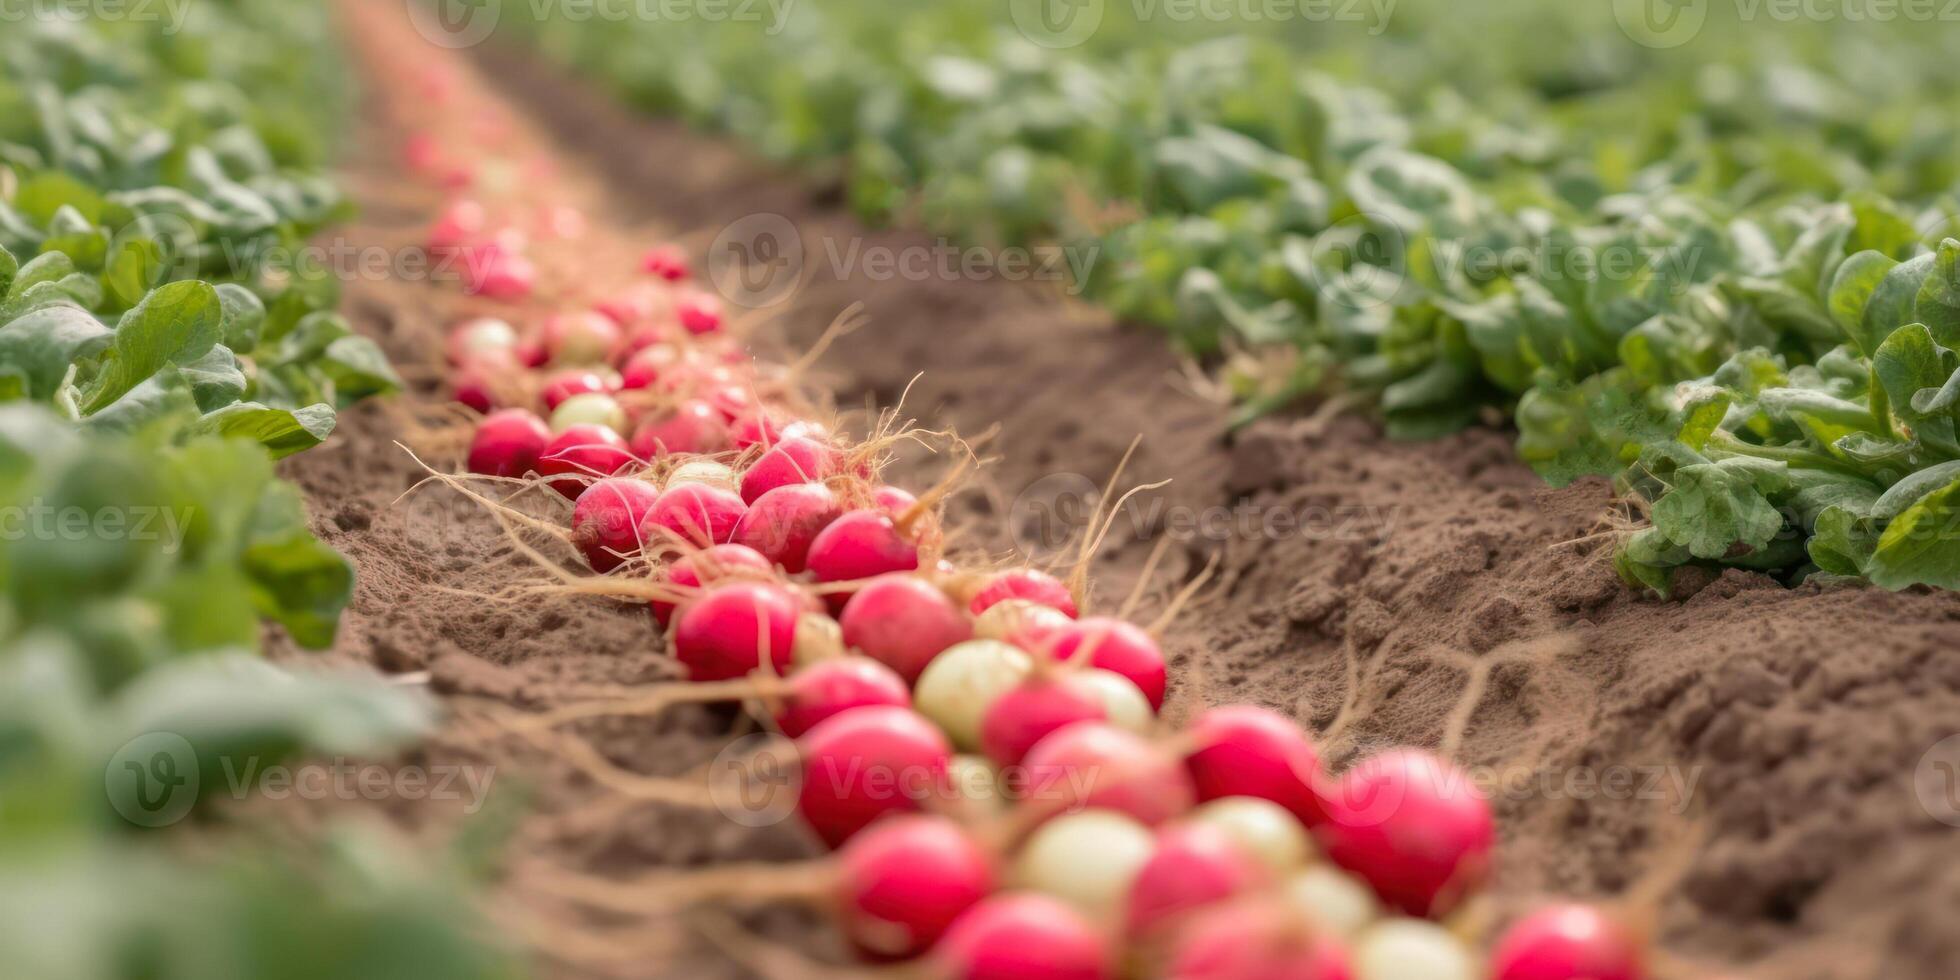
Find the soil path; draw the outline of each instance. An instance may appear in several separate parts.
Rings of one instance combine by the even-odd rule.
[[[793,357],[849,304],[863,302],[870,322],[823,357],[821,378],[842,405],[904,403],[923,423],[975,434],[998,424],[985,481],[950,506],[972,545],[1006,557],[1044,540],[1045,523],[1084,481],[1101,482],[1140,433],[1124,483],[1174,481],[1129,506],[1096,567],[1104,609],[1130,593],[1158,536],[1175,539],[1147,590],[1146,613],[1217,552],[1221,576],[1165,636],[1174,657],[1171,719],[1221,700],[1272,705],[1323,731],[1336,764],[1386,744],[1449,745],[1497,781],[1503,835],[1497,913],[1552,893],[1598,896],[1668,885],[1656,929],[1673,958],[1770,977],[1947,977],[1960,954],[1948,913],[1960,900],[1960,829],[1938,821],[1940,741],[1960,731],[1960,596],[1777,586],[1763,577],[1729,572],[1676,603],[1635,598],[1613,576],[1596,539],[1613,504],[1600,483],[1549,491],[1515,461],[1505,434],[1478,430],[1422,446],[1389,443],[1361,419],[1272,418],[1227,437],[1221,408],[1203,399],[1156,334],[1121,328],[1046,286],[934,276],[884,278],[829,260],[852,249],[933,250],[919,234],[863,230],[811,189],[696,133],[641,118],[517,53],[484,48],[464,73],[460,105],[477,106],[516,156],[557,159],[555,168],[521,176],[539,201],[584,207],[597,224],[580,241],[542,250],[542,281],[607,285],[653,240],[681,240],[699,257],[721,227],[758,213],[787,217],[804,241],[807,281],[757,329],[758,352]],[[366,279],[350,283],[346,307],[414,382],[396,403],[349,411],[330,446],[294,459],[287,470],[310,494],[319,533],[361,567],[339,649],[394,672],[425,670],[460,718],[425,752],[432,761],[495,761],[524,782],[497,909],[556,975],[644,977],[795,973],[806,961],[727,937],[731,920],[822,961],[840,957],[815,913],[781,905],[670,919],[593,912],[565,895],[590,877],[627,880],[665,869],[810,857],[817,851],[792,825],[745,829],[701,808],[660,803],[598,784],[585,770],[468,721],[482,705],[531,712],[608,688],[674,678],[657,634],[638,611],[589,598],[500,602],[479,599],[532,573],[476,508],[439,489],[396,498],[423,476],[397,440],[442,468],[458,464],[461,446],[440,385],[442,328],[476,308],[449,284]],[[398,178],[401,139],[430,112],[411,89],[375,84],[346,168],[365,215],[342,236],[358,246],[412,248],[441,199]],[[730,741],[729,713],[685,708],[651,719],[598,721],[578,729],[614,766],[652,776],[688,777]],[[391,3],[347,6],[352,47],[379,79],[459,54],[422,44]],[[900,473],[921,486],[939,470],[922,459]]]

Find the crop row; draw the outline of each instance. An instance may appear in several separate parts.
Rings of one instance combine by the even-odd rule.
[[[1956,281],[1953,261],[1954,91],[1936,33],[1898,24],[1787,26],[1728,22],[1718,9],[1693,44],[1671,51],[1600,5],[1505,5],[1502,14],[1405,4],[1377,42],[1345,29],[1219,31],[1204,41],[1170,15],[1131,18],[1115,3],[1089,38],[1057,38],[1005,5],[946,4],[899,19],[873,3],[795,7],[778,21],[506,19],[505,25],[652,109],[725,131],[833,182],[871,219],[912,221],[981,245],[1049,241],[1078,251],[1087,293],[1123,316],[1162,326],[1192,353],[1217,360],[1247,419],[1301,396],[1344,391],[1374,405],[1395,437],[1432,438],[1500,409],[1516,422],[1520,456],[1554,483],[1594,474],[1616,477],[1645,528],[1621,537],[1617,561],[1627,580],[1665,593],[1682,565],[1738,565],[1784,577],[1852,576],[1890,587],[1960,585],[1960,542],[1947,530],[1956,509]]]
[[[143,835],[205,815],[231,780],[301,753],[383,753],[428,731],[434,714],[427,701],[372,677],[288,671],[256,657],[267,621],[307,648],[328,646],[354,585],[351,564],[311,534],[299,490],[275,476],[274,461],[326,440],[341,408],[399,385],[381,352],[335,313],[339,284],[301,263],[305,241],[349,211],[321,166],[342,121],[335,96],[342,88],[322,10],[256,0],[200,0],[171,31],[142,17],[62,12],[11,18],[0,35],[0,724],[9,745],[0,769],[0,933],[12,976],[252,976],[293,957],[328,975],[356,972],[409,955],[447,975],[487,975],[495,960],[469,939],[446,878],[418,873],[393,839],[351,826],[293,842],[269,828],[238,827],[222,851],[192,860]]]
[[[428,233],[430,249],[458,256],[472,294],[522,304],[454,323],[447,344],[454,398],[478,412],[462,474],[435,477],[482,504],[516,540],[557,542],[572,564],[527,551],[546,576],[542,591],[606,597],[644,607],[685,679],[505,720],[511,730],[579,737],[579,723],[701,702],[736,702],[793,744],[794,813],[833,854],[811,866],[742,866],[754,897],[801,897],[821,904],[867,962],[920,959],[928,975],[969,980],[1093,980],[1124,975],[1209,980],[1269,977],[1542,980],[1645,976],[1647,954],[1637,924],[1590,905],[1558,904],[1524,915],[1484,953],[1474,909],[1497,858],[1489,801],[1451,761],[1418,749],[1388,750],[1333,773],[1298,722],[1249,704],[1206,708],[1180,728],[1160,719],[1170,674],[1155,633],[1120,616],[1094,614],[1083,575],[993,565],[947,546],[940,502],[961,474],[915,494],[882,475],[900,441],[961,450],[881,415],[855,440],[804,400],[794,371],[754,359],[673,246],[647,251],[635,281],[612,290],[605,270],[581,268],[584,283],[552,282],[522,222],[540,202],[490,174],[537,170],[462,122],[478,118],[471,88],[439,68],[399,65],[397,82],[429,94],[431,111],[403,149],[411,167],[454,194]],[[699,877],[678,874],[636,891],[611,879],[565,892],[614,914],[654,914],[689,897],[744,897],[720,868]]]

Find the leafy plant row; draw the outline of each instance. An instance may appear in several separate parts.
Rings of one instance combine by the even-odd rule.
[[[779,24],[505,19],[535,34],[547,52],[609,81],[646,106],[737,134],[769,154],[830,174],[867,218],[911,220],[983,244],[1051,240],[1083,252],[1088,294],[1128,317],[1162,325],[1195,354],[1222,358],[1246,419],[1307,393],[1349,389],[1373,402],[1396,437],[1434,437],[1498,409],[1516,419],[1521,456],[1554,483],[1602,473],[1642,496],[1652,526],[1626,539],[1617,560],[1628,579],[1664,591],[1682,565],[1741,565],[1795,579],[1818,574],[1863,576],[1884,586],[1960,585],[1960,542],[1942,530],[1953,514],[1952,413],[1951,263],[1942,253],[1954,211],[1952,70],[1929,34],[1896,24],[1783,29],[1711,20],[1702,39],[1674,53],[1634,44],[1602,5],[1505,5],[1503,15],[1415,5],[1379,42],[1324,44],[1285,32],[1190,41],[1182,26],[1126,21],[1119,3],[1098,35],[1078,48],[1044,46],[996,5],[950,4],[897,20],[872,3],[800,7]]]
[[[250,795],[250,774],[303,753],[375,755],[420,737],[434,722],[427,699],[372,676],[290,671],[255,658],[267,620],[305,647],[327,647],[354,586],[352,565],[310,533],[299,490],[275,476],[274,461],[327,439],[339,408],[399,385],[381,352],[336,314],[337,282],[306,261],[305,241],[348,211],[322,167],[340,88],[323,10],[258,0],[200,0],[177,30],[131,6],[89,19],[47,7],[0,30],[0,541],[0,875],[0,940],[15,975],[65,978],[363,974],[490,975],[501,968],[493,948],[478,943],[449,878],[404,859],[397,841],[356,827],[289,841],[239,827],[222,852],[193,859],[139,838],[148,828],[218,819],[208,804],[230,792]]]

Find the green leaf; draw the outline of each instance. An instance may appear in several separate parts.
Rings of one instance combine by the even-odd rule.
[[[1926,325],[1937,342],[1946,347],[1960,346],[1960,241],[1945,239],[1938,247],[1930,270],[1915,297],[1914,318]]]
[[[190,385],[177,371],[165,369],[136,385],[113,402],[88,416],[85,423],[91,431],[102,432],[134,433],[167,420],[173,429],[196,417],[198,406]]]
[[[5,246],[0,246],[0,297],[8,294],[11,286],[20,268],[17,258]]]
[[[150,293],[118,323],[111,352],[83,407],[89,413],[111,402],[165,366],[191,363],[205,356],[219,340],[223,313],[215,289],[203,282],[189,281],[168,284]]]
[[[335,428],[336,416],[332,406],[318,404],[290,410],[270,407],[256,402],[244,402],[226,405],[206,415],[193,427],[193,431],[218,434],[228,438],[243,438],[259,442],[277,459],[313,447],[326,439]]]
[[[260,332],[266,318],[266,307],[256,294],[236,283],[223,283],[215,287],[223,312],[223,345],[235,352],[250,352],[258,346]]]
[[[1867,302],[1861,322],[1859,335],[1868,350],[1874,350],[1897,329],[1913,321],[1915,308],[1922,285],[1933,265],[1934,257],[1928,253],[1894,266],[1882,277]]]
[[[92,225],[100,221],[105,202],[95,190],[79,180],[63,172],[48,171],[23,180],[15,194],[13,205],[25,218],[37,225],[47,227],[62,208],[72,208]]]
[[[243,567],[253,583],[252,596],[262,615],[280,622],[300,645],[318,650],[331,645],[341,611],[352,598],[354,571],[347,559],[314,537],[305,527],[303,505],[296,489],[284,483],[273,485],[260,500],[254,519],[253,540],[243,556]]]
[[[140,237],[126,237],[117,241],[106,260],[102,277],[108,296],[115,300],[119,308],[127,308],[137,304],[155,283],[162,269],[164,254],[162,247],[152,239]]]
[[[1869,564],[1868,573],[1872,583],[1895,590],[1921,584],[1950,589],[1960,588],[1960,479],[1924,496],[1890,522],[1880,537]]]
[[[346,336],[335,340],[328,345],[322,355],[320,368],[334,384],[339,406],[344,408],[363,398],[398,391],[402,383],[382,352],[372,340],[361,336]]]
[[[1889,521],[1929,494],[1960,478],[1960,461],[1948,461],[1910,474],[1893,485],[1873,503],[1869,513],[1874,519]]]
[[[1869,356],[1884,338],[1869,335],[1865,314],[1871,298],[1886,275],[1900,263],[1877,251],[1862,251],[1848,257],[1838,268],[1828,294],[1828,304],[1832,316],[1859,351]]]
[[[89,314],[70,306],[51,306],[27,314],[0,327],[0,363],[15,368],[26,383],[28,397],[43,401],[52,399],[75,361],[98,355],[110,345],[114,333]]]
[[[237,358],[227,346],[215,346],[202,358],[179,369],[181,376],[189,383],[200,413],[209,413],[237,401],[244,394],[248,383]]]
[[[1670,488],[1652,507],[1653,524],[1672,542],[1686,547],[1696,558],[1715,559],[1729,557],[1739,549],[1746,553],[1767,546],[1784,525],[1782,515],[1765,495],[1787,486],[1787,467],[1780,463],[1739,457],[1717,461],[1679,466],[1671,473]]]

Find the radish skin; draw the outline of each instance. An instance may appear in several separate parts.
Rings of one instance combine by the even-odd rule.
[[[582,394],[608,394],[611,387],[603,376],[591,369],[571,369],[554,373],[546,381],[541,394],[547,409],[554,410],[571,397]]]
[[[1022,759],[1022,803],[1038,817],[1091,808],[1103,808],[1126,814],[1150,827],[1186,813],[1196,801],[1188,775],[1176,757],[1138,736],[1105,723],[1087,722],[1064,727],[1038,742]]]
[[[1102,722],[1107,720],[1107,713],[1102,700],[1095,691],[1070,683],[1067,676],[1035,674],[997,696],[985,709],[980,727],[980,744],[988,757],[1001,766],[1017,765],[1037,742],[1059,729],[1079,722]]]
[[[833,469],[834,451],[829,447],[805,437],[791,437],[783,439],[757,459],[741,477],[741,494],[744,500],[753,503],[756,498],[769,491],[781,486],[819,481],[830,475]]]
[[[653,461],[671,454],[713,454],[725,450],[729,446],[726,425],[721,415],[714,407],[700,400],[688,400],[661,416],[642,422],[634,432],[631,447],[634,454],[644,460]]]
[[[974,595],[970,603],[969,612],[977,616],[996,603],[1008,599],[1022,599],[1051,607],[1074,619],[1078,612],[1076,604],[1066,585],[1052,576],[1034,569],[1018,569],[999,573]]]
[[[554,431],[561,432],[575,425],[587,424],[604,426],[617,431],[626,426],[626,414],[619,404],[611,395],[601,392],[591,392],[573,395],[565,399],[552,413],[550,423]]]
[[[553,315],[545,320],[543,331],[543,340],[552,363],[567,365],[609,364],[624,347],[624,336],[620,325],[597,311],[586,310]]]
[[[572,540],[596,572],[610,572],[641,551],[640,526],[660,495],[656,489],[643,481],[629,478],[613,477],[597,481],[582,493],[575,504],[572,521]]]
[[[848,842],[838,854],[839,878],[833,894],[844,934],[860,951],[879,959],[909,958],[925,951],[940,939],[958,917],[993,891],[996,876],[992,860],[971,836],[954,821],[939,816],[901,815],[877,822]]]
[[[1285,909],[1254,901],[1246,901],[1208,910],[1196,916],[1180,936],[1171,958],[1170,976],[1179,980],[1350,980],[1353,975],[1347,951],[1342,944],[1289,914]]]
[[[1150,733],[1155,726],[1155,717],[1145,696],[1127,679],[1112,672],[1094,668],[1067,671],[1065,682],[1092,695],[1101,703],[1107,723],[1122,730],[1141,735]]]
[[[1562,903],[1535,910],[1511,926],[1497,942],[1489,964],[1489,980],[1643,980],[1647,975],[1643,946],[1632,932],[1599,908],[1580,904]]]
[[[766,558],[745,546],[731,543],[718,545],[677,559],[667,565],[657,578],[667,584],[684,588],[697,588],[731,578],[766,579],[774,573],[774,567]],[[663,629],[669,626],[676,604],[654,599],[649,605],[650,614]],[[803,635],[799,619],[798,639]]]
[[[1279,892],[1283,901],[1321,928],[1340,938],[1350,939],[1380,916],[1381,909],[1371,889],[1364,883],[1336,868],[1320,863],[1300,871],[1288,878]]]
[[[699,548],[728,543],[747,509],[738,496],[731,492],[700,483],[681,483],[671,486],[662,493],[647,515],[642,528],[643,536],[648,545],[656,548],[671,547],[677,542]]]
[[[790,676],[782,704],[775,717],[778,726],[788,737],[799,737],[820,722],[849,710],[877,705],[910,707],[912,697],[903,680],[885,666],[867,658],[847,656],[820,662],[798,670]]]
[[[912,573],[891,573],[874,578],[848,600],[839,619],[845,644],[895,670],[908,683],[916,683],[935,657],[947,649],[972,638],[971,624],[949,598],[930,582]]]
[[[1056,658],[1065,661],[1076,659],[1078,651],[1086,646],[1092,651],[1085,656],[1087,665],[1112,671],[1131,680],[1148,698],[1153,712],[1161,709],[1167,689],[1167,664],[1159,646],[1147,631],[1126,621],[1108,617],[1089,617],[1056,630],[1051,636],[1035,641],[1047,643]]]
[[[513,353],[519,341],[517,332],[507,321],[492,317],[479,317],[460,323],[452,329],[446,342],[446,355],[452,364],[461,365],[481,356]]]
[[[477,425],[467,457],[467,466],[470,472],[492,476],[520,477],[537,469],[540,456],[552,440],[552,435],[545,422],[527,410],[512,408],[493,412]]]
[[[1299,724],[1274,712],[1251,705],[1232,705],[1208,709],[1191,722],[1187,735],[1195,747],[1185,758],[1201,801],[1243,796],[1269,800],[1287,809],[1303,825],[1310,829],[1326,819],[1318,788],[1323,779],[1318,751]]]
[[[987,898],[959,917],[932,953],[933,967],[944,980],[1105,980],[1114,975],[1114,957],[1101,933],[1085,918],[1057,899],[1030,893],[1008,893]]]
[[[1344,774],[1323,800],[1327,817],[1315,830],[1323,850],[1336,863],[1367,881],[1388,905],[1414,916],[1443,915],[1484,882],[1488,872],[1496,832],[1489,804],[1466,775],[1431,754],[1413,749],[1396,749],[1368,758]]]
[[[944,730],[954,744],[964,750],[979,749],[984,713],[995,699],[1021,682],[1032,667],[1028,657],[1021,651],[995,641],[969,640],[942,650],[920,673],[913,693],[917,710]]]
[[[819,837],[832,847],[837,847],[882,816],[921,811],[928,801],[943,796],[952,750],[944,735],[930,722],[911,710],[893,706],[869,706],[835,715],[806,732],[798,741],[803,770],[798,799],[799,812]]]
[[[564,478],[550,481],[550,486],[566,498],[576,500],[590,482],[615,474],[633,464],[635,460],[616,430],[601,425],[579,424],[560,432],[540,454],[536,468],[541,475]]]
[[[846,512],[830,523],[813,540],[808,551],[807,566],[820,582],[839,582],[866,579],[890,572],[915,570],[918,566],[918,546],[899,531],[892,518],[876,510],[859,509]],[[840,593],[832,596],[833,609],[841,609],[848,596]]]
[[[717,681],[742,677],[758,669],[764,662],[765,649],[772,673],[783,675],[789,668],[799,610],[797,599],[784,587],[769,582],[738,581],[716,586],[681,612],[675,624],[672,647],[676,658],[687,668],[691,681]]]
[[[1127,895],[1125,927],[1130,937],[1143,937],[1160,932],[1167,933],[1200,908],[1238,896],[1266,884],[1267,878],[1262,868],[1227,833],[1207,824],[1186,822],[1167,826],[1158,832],[1155,851],[1136,876]]]
[[[734,529],[733,539],[754,549],[792,574],[803,572],[813,543],[826,528],[839,517],[843,509],[834,491],[822,484],[806,483],[779,487],[758,497]]]
[[[713,460],[697,459],[682,464],[669,473],[666,482],[668,487],[684,483],[698,483],[730,492],[736,491],[736,481],[734,471],[726,465]]]
[[[1433,923],[1416,919],[1399,918],[1382,921],[1364,930],[1355,943],[1353,951],[1354,972],[1357,980],[1480,980],[1483,976],[1478,963],[1461,940],[1447,930]]]
[[[1127,816],[1106,810],[1090,810],[1058,817],[1041,825],[1023,844],[1015,860],[1011,877],[1014,886],[1050,895],[1067,903],[1095,921],[1107,921],[1120,912],[1136,875],[1156,851],[1156,836],[1152,831]]]
[[[1215,827],[1223,831],[1275,876],[1283,876],[1301,867],[1312,856],[1312,846],[1306,831],[1289,811],[1270,801],[1252,797],[1237,796],[1215,799],[1192,810],[1190,821]]]

